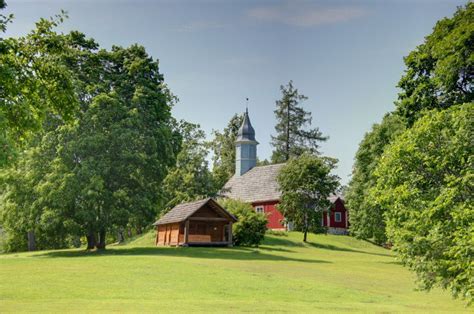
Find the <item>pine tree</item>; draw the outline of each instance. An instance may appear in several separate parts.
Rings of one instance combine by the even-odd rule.
[[[275,127],[276,135],[272,137],[272,145],[274,149],[271,159],[273,163],[279,163],[288,161],[292,157],[301,155],[305,152],[309,152],[314,154],[318,154],[319,142],[327,140],[319,130],[319,128],[306,129],[307,126],[311,126],[312,120],[311,113],[304,110],[299,103],[308,99],[307,97],[299,93],[297,89],[293,87],[293,82],[291,81],[285,86],[281,85],[282,98],[275,103],[277,108],[274,112],[276,116],[277,122]]]

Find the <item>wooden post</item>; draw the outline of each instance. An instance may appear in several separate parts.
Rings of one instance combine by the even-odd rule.
[[[155,246],[158,246],[159,242],[159,226],[156,226],[156,235]]]
[[[187,245],[188,244],[189,232],[189,219],[185,221],[184,236],[184,245]]]
[[[233,246],[232,231],[232,224],[233,224],[231,220],[229,223],[228,236],[228,240],[229,244],[227,245],[232,246]]]

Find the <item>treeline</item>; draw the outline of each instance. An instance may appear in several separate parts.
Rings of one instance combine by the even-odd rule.
[[[347,201],[350,212],[351,233],[357,237],[393,247],[402,262],[416,272],[423,287],[429,289],[436,285],[451,290],[453,295],[472,300],[474,296],[474,211],[473,206],[474,170],[474,93],[473,89],[474,67],[474,3],[469,3],[457,10],[453,17],[440,20],[426,40],[405,58],[406,70],[398,85],[400,90],[395,111],[389,113],[365,135],[356,154],[352,177],[347,193]]]
[[[57,28],[67,16],[63,13],[51,19],[41,19],[28,35],[18,38],[0,38],[0,182],[0,241],[6,251],[49,249],[86,245],[88,249],[104,249],[108,243],[119,242],[132,235],[142,233],[159,216],[179,203],[216,195],[235,171],[235,139],[243,118],[234,114],[225,130],[213,132],[212,141],[207,141],[205,134],[199,125],[184,121],[177,121],[170,112],[177,100],[165,83],[157,60],[148,55],[143,46],[134,45],[127,48],[114,46],[110,50],[102,49],[96,41],[76,30],[65,34],[57,32]],[[272,162],[282,162],[305,151],[317,152],[318,142],[325,139],[316,127],[311,129],[311,114],[303,109],[298,103],[307,98],[297,92],[291,82],[282,88],[282,100],[276,102],[277,127],[273,143],[275,150]],[[5,31],[13,17],[0,15],[0,34]],[[212,171],[207,160],[209,150],[213,152]],[[0,9],[5,7],[4,1],[0,0]]]

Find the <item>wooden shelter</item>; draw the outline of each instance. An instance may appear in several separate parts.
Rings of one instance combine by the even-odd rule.
[[[199,201],[177,205],[154,224],[157,230],[156,241],[156,246],[197,246],[199,245],[206,246],[210,245],[215,246],[232,246],[232,224],[238,220],[210,197]]]

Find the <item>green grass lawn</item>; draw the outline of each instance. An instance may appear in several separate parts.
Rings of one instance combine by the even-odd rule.
[[[446,292],[435,290],[428,293],[417,291],[413,275],[397,263],[390,251],[372,245],[346,236],[310,235],[308,244],[302,244],[300,233],[291,233],[287,236],[269,236],[259,249],[243,248],[159,248],[153,247],[154,234],[150,233],[125,245],[108,247],[105,253],[89,253],[79,250],[45,251],[41,252],[0,255],[0,313],[41,311],[48,312],[132,311],[137,312],[165,311],[194,312],[318,312],[472,312],[473,308],[466,308],[464,302],[452,300]]]

